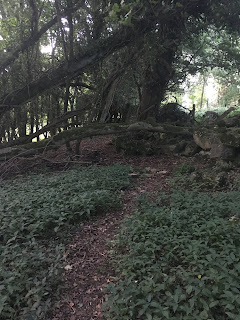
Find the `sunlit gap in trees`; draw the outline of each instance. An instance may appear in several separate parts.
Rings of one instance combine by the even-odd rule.
[[[46,54],[51,54],[54,48],[53,47],[50,43],[49,45],[45,46],[41,46],[41,53]]]
[[[191,109],[193,104],[195,104],[197,110],[205,110],[214,109],[218,107],[218,84],[214,78],[210,74],[204,77],[199,73],[193,76],[188,76],[185,82],[183,83],[182,88],[185,91],[181,98],[183,106]]]
[[[44,46],[43,44],[41,47],[41,53],[46,54],[52,54],[52,53],[54,49],[56,44],[56,40],[51,38],[51,40],[49,36],[48,37],[50,43],[49,44]],[[64,31],[67,32],[69,32],[68,22],[66,18],[61,18],[61,21],[64,27]]]
[[[42,45],[41,48],[41,53],[44,54],[50,54],[50,55],[52,54],[56,44],[56,41],[53,39],[50,40],[49,38],[49,44],[47,45]]]

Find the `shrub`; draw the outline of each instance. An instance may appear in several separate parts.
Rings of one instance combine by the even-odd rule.
[[[134,215],[126,219],[124,226],[116,241],[115,246],[119,278],[118,283],[111,283],[108,289],[109,294],[106,308],[108,320],[162,319],[180,320],[213,319],[219,320],[234,319],[239,319],[240,309],[240,239],[239,218],[240,192],[218,193],[210,196],[205,193],[183,192],[176,191],[170,195],[162,195],[156,203],[143,200]]]

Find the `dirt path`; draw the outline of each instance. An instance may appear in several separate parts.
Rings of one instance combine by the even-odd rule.
[[[55,312],[52,320],[82,320],[103,319],[103,314],[101,309],[101,305],[105,298],[103,290],[106,286],[114,277],[114,271],[112,267],[109,255],[109,248],[108,243],[113,240],[116,233],[125,215],[130,214],[136,206],[137,198],[141,193],[148,192],[153,196],[160,191],[168,189],[167,180],[173,169],[184,160],[179,158],[159,157],[137,157],[125,158],[121,155],[116,153],[114,148],[111,144],[111,136],[103,139],[86,140],[82,145],[82,160],[89,160],[90,157],[97,154],[102,165],[108,165],[114,163],[130,164],[134,168],[142,169],[147,173],[136,178],[131,189],[126,191],[122,199],[124,206],[115,212],[111,212],[95,221],[91,222],[76,230],[66,252],[65,274],[64,275],[67,288],[59,307]]]

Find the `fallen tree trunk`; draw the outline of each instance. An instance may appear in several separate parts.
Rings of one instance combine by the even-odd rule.
[[[28,143],[31,143],[32,139],[38,137],[46,132],[51,130],[51,129],[55,128],[60,125],[67,120],[84,112],[85,108],[81,109],[79,109],[71,111],[65,113],[61,116],[55,119],[49,124],[40,129],[34,133],[31,134],[17,139],[9,142],[5,142],[1,144],[0,145],[0,149],[3,149],[9,147],[17,146]]]
[[[50,138],[37,142],[33,142],[16,146],[10,147],[8,146],[4,148],[0,149],[0,160],[4,161],[12,157],[17,155],[26,156],[37,154],[49,149],[53,148],[57,148],[63,145],[67,142],[75,141],[80,141],[84,138],[107,135],[117,135],[126,133],[141,132],[164,133],[170,133],[179,135],[184,136],[192,137],[192,129],[190,128],[176,126],[168,124],[160,124],[157,126],[153,126],[150,124],[142,122],[138,122],[130,125],[128,124],[120,124],[116,123],[108,124],[96,124],[90,125],[86,127],[75,128],[61,132]]]

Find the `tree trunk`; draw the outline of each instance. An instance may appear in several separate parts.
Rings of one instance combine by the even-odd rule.
[[[203,82],[201,91],[200,106],[199,105],[200,111],[202,109],[203,105],[204,95],[205,91],[206,81],[207,81],[205,76],[203,76]]]
[[[116,90],[119,83],[121,79],[120,77],[114,80],[111,85],[107,96],[106,99],[105,105],[100,118],[99,122],[102,123],[106,122],[109,118],[110,114],[110,109],[112,105]]]
[[[142,96],[138,113],[138,120],[145,120],[149,117],[153,117],[153,118],[157,119],[158,108],[161,102],[164,98],[165,92],[167,88],[168,83],[172,75],[173,71],[172,66],[173,60],[175,53],[176,48],[170,48],[158,57],[156,57],[156,61],[153,65],[149,64],[146,69],[145,76],[142,93]]]

